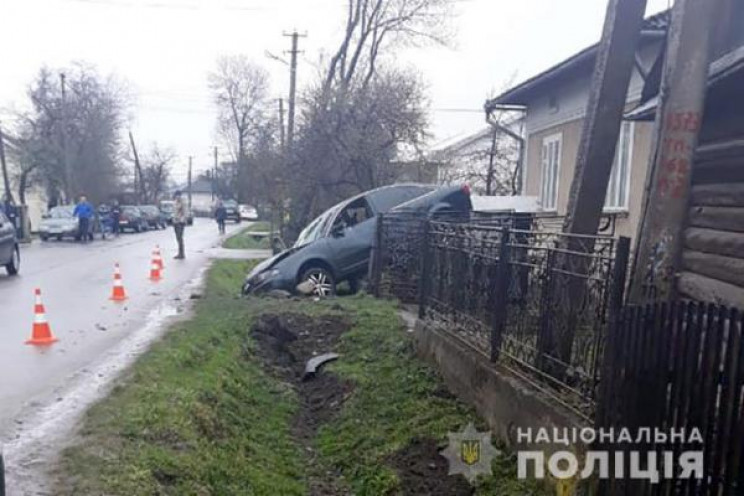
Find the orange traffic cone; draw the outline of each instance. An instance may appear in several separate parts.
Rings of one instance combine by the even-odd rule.
[[[112,291],[112,294],[110,298],[113,301],[125,301],[127,298],[125,290],[123,284],[120,271],[119,264],[116,262],[114,272],[114,279]]]
[[[164,269],[164,264],[159,245],[156,245],[154,252],[153,259],[158,266],[161,271]]]
[[[58,340],[53,336],[49,325],[46,319],[44,306],[41,299],[41,291],[37,288],[35,291],[35,295],[34,320],[32,330],[32,338],[24,342],[25,344],[34,345],[50,345]]]
[[[157,282],[161,280],[161,275],[160,268],[156,262],[157,261],[153,258],[151,262],[150,275],[150,280],[154,282]]]

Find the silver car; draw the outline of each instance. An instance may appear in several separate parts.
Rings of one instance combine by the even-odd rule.
[[[43,216],[39,229],[39,235],[42,241],[46,241],[51,238],[55,238],[61,240],[65,237],[70,237],[75,238],[78,233],[78,220],[73,214],[74,206],[69,205],[67,206],[57,206],[52,208],[49,212]]]

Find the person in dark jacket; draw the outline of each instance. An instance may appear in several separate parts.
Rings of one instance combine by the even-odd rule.
[[[120,233],[121,208],[118,201],[115,200],[111,208],[112,231],[114,235],[118,237]]]
[[[218,225],[218,229],[220,234],[225,234],[225,226],[227,215],[227,211],[221,199],[218,199],[215,206],[214,214],[216,221]]]
[[[94,210],[92,205],[87,200],[86,195],[82,195],[73,212],[73,215],[78,218],[78,239],[85,243],[87,243],[90,239],[90,224],[91,220],[94,216]]]

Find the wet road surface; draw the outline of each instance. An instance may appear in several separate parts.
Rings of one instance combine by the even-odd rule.
[[[70,242],[36,242],[32,245],[22,247],[21,276],[10,278],[0,269],[0,445],[25,420],[20,414],[36,404],[49,403],[51,396],[64,396],[65,387],[79,374],[135,331],[146,326],[157,308],[173,309],[175,305],[163,306],[164,302],[176,300],[178,293],[203,270],[209,259],[210,250],[221,244],[215,224],[207,219],[197,219],[195,225],[186,230],[187,260],[173,260],[175,242],[172,229],[136,234],[125,234],[116,239],[102,241],[98,240],[86,245]],[[40,288],[52,332],[60,341],[46,348],[24,345],[32,330],[35,288]],[[129,299],[122,303],[110,302],[114,265],[120,263],[123,281]],[[165,264],[162,280],[156,284],[149,280],[151,253],[156,244],[160,246]],[[239,227],[229,225],[228,235]]]

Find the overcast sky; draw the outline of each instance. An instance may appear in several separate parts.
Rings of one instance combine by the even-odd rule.
[[[270,71],[274,97],[286,96],[288,89],[288,68],[266,56],[266,51],[283,56],[291,41],[281,35],[295,28],[309,35],[300,42],[299,86],[317,76],[320,54],[333,49],[339,42],[344,19],[345,0],[0,0],[3,7],[0,28],[0,46],[4,47],[0,71],[0,111],[24,106],[26,88],[42,64],[57,68],[78,60],[94,64],[103,73],[115,73],[129,83],[135,96],[132,129],[142,148],[153,142],[175,149],[180,159],[175,177],[183,180],[188,155],[193,155],[196,170],[205,170],[212,161],[212,147],[216,144],[214,111],[207,86],[207,75],[221,54],[244,53]],[[451,20],[455,37],[453,47],[429,47],[405,50],[396,61],[418,68],[426,82],[431,103],[432,144],[479,130],[485,121],[481,109],[486,98],[501,91],[509,82],[518,83],[599,40],[607,0],[454,0],[457,15]],[[668,7],[671,0],[648,0],[649,15]]]

